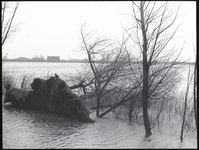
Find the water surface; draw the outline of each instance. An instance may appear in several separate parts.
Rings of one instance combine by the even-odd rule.
[[[2,111],[3,123],[3,148],[21,148],[19,149],[28,148],[121,148],[136,147],[139,143],[132,142],[134,137],[135,139],[135,135],[140,139],[144,133],[138,133],[139,130],[135,130],[137,129],[131,125],[129,125],[127,121],[104,117],[105,118],[96,118],[95,114],[91,114],[91,118],[95,120],[95,123],[83,123],[74,119],[59,115],[46,112],[37,111],[31,110],[23,110],[15,108],[11,108],[10,106],[4,106]],[[141,125],[140,128],[144,128]]]
[[[50,113],[49,112],[45,112],[29,110],[23,110],[15,108],[8,106],[3,106],[2,109],[2,127],[3,148],[21,148],[19,149],[28,148],[142,148],[143,144],[141,139],[144,134],[144,129],[143,125],[139,126],[129,125],[127,120],[115,119],[111,117],[96,118],[94,113],[89,116],[97,122],[93,123],[83,123],[68,117]],[[19,87],[24,75],[28,75],[32,77],[46,77],[49,75],[53,75],[56,73],[61,75],[62,73],[70,75],[79,73],[85,68],[86,64],[76,63],[36,63],[30,62],[26,63],[22,62],[5,62],[3,65],[3,72],[7,72],[9,74],[14,74],[15,80],[17,83],[17,87]],[[183,79],[180,87],[182,90],[186,89],[186,82],[188,66],[182,73]],[[192,67],[191,67],[193,72],[193,65]]]

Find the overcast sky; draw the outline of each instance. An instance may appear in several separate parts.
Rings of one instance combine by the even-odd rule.
[[[45,2],[47,1],[40,2],[20,2],[19,7],[18,13],[15,19],[15,23],[19,23],[24,22],[19,26],[19,30],[15,33],[12,36],[5,44],[3,47],[3,54],[8,53],[8,58],[17,58],[21,56],[24,57],[31,58],[37,55],[38,56],[43,55],[45,59],[49,56],[58,56],[62,59],[77,58],[75,59],[83,58],[82,54],[77,52],[78,47],[80,42],[80,29],[82,24],[87,23],[87,30],[97,29],[99,33],[108,35],[116,37],[122,36],[123,30],[122,25],[129,23],[130,16],[123,15],[127,13],[132,14],[132,3],[129,1],[116,1],[114,2],[110,1],[104,2],[100,1],[96,2],[82,2],[78,1],[68,2],[51,2],[53,1]],[[186,39],[186,46],[183,53],[185,59],[191,57],[191,61],[194,61],[194,54],[193,45],[195,48],[196,38],[196,1],[182,1],[183,3],[181,9],[184,13],[183,21],[181,25],[180,32],[181,39]]]

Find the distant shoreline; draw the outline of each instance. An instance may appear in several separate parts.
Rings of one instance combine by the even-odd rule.
[[[88,61],[82,60],[66,60],[54,61],[40,60],[25,60],[11,59],[3,59],[2,62],[43,62],[47,63],[45,62],[54,63],[88,63]]]
[[[2,62],[40,62],[40,63],[42,62],[49,63],[47,62],[52,63],[89,63],[88,60],[66,60],[54,61],[40,60],[25,60],[11,59],[2,59]],[[176,64],[188,65],[191,64],[189,65],[193,65],[196,63],[194,62],[176,62]],[[131,62],[137,64],[142,62]],[[95,62],[98,63],[100,63],[100,61]]]

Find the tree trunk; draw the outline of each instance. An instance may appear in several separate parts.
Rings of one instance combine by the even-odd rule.
[[[98,94],[96,99],[97,101],[96,116],[99,117],[99,113],[100,105],[100,100]]]
[[[146,133],[145,137],[150,137],[148,136],[152,135],[151,128],[150,129],[150,124],[148,116],[147,107],[148,109],[148,89],[149,91],[148,82],[149,70],[149,66],[147,60],[147,50],[148,52],[147,43],[147,36],[146,31],[147,33],[145,25],[144,12],[143,3],[145,2],[141,2],[140,5],[141,11],[140,9],[141,25],[142,29],[143,43],[143,53],[142,51],[143,55],[143,82],[142,97],[143,113],[143,117],[145,129],[145,133]]]
[[[128,114],[129,119],[129,123],[131,123],[132,116],[132,112],[133,108],[132,110],[133,105],[133,101],[130,101],[129,112],[129,116]]]
[[[187,86],[185,94],[184,108],[183,117],[181,129],[181,136],[180,134],[181,143],[183,141],[183,137],[184,127],[186,119],[187,104],[188,99],[189,87],[192,79],[190,79],[190,69],[189,67],[188,77]]]
[[[146,61],[146,57],[143,56],[143,84],[142,97],[143,113],[143,117],[145,129],[145,133],[146,133],[145,137],[150,137],[148,136],[152,135],[151,128],[150,129],[150,124],[148,116],[148,110],[147,112],[148,106],[148,66]]]
[[[194,72],[194,89],[193,92],[194,90],[193,96],[194,94],[194,114],[195,118],[196,130],[197,128],[197,56],[196,54],[196,58]]]
[[[96,86],[96,94],[97,92],[96,99],[97,103],[96,116],[99,117],[100,102],[101,90],[101,79],[98,73],[98,71],[96,75],[95,73],[96,83],[95,82]]]

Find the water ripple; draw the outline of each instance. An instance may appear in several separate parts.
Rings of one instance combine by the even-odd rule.
[[[21,111],[20,109],[13,108],[7,107],[3,107],[3,148],[116,148],[114,147],[121,148],[129,147],[132,145],[133,141],[132,137],[136,134],[139,136],[145,133],[136,133],[136,129],[132,125],[128,125],[128,123],[121,120],[117,120],[109,118],[92,118],[97,121],[94,124],[84,123],[66,117],[55,114],[45,112],[41,112],[26,110]]]

